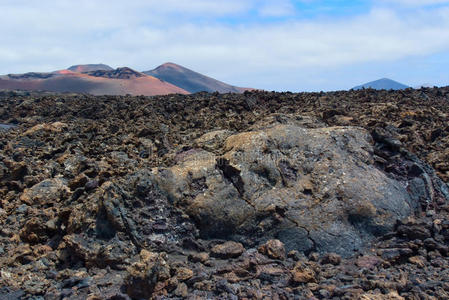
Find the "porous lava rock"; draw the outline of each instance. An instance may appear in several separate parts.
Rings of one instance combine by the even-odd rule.
[[[198,148],[181,154],[178,163],[170,168],[158,168],[153,170],[154,178],[175,205],[185,210],[196,222],[204,238],[229,238],[251,244],[257,244],[269,238],[277,238],[286,245],[287,250],[297,250],[308,253],[313,251],[332,252],[348,256],[361,249],[374,237],[384,234],[392,230],[397,220],[410,216],[420,207],[419,199],[414,195],[427,193],[426,184],[416,184],[416,178],[395,179],[375,165],[374,142],[370,134],[362,128],[342,126],[326,127],[311,119],[299,116],[275,115],[256,124],[248,131],[228,136],[223,135],[222,146],[217,148],[219,155]],[[199,141],[210,140],[200,136]],[[414,194],[409,193],[414,188]]]
[[[259,252],[273,259],[277,259],[284,260],[286,257],[285,249],[284,245],[281,241],[277,240],[270,240],[265,243],[265,244],[261,245],[258,249]]]
[[[242,244],[237,242],[229,241],[227,242],[214,246],[211,250],[212,255],[216,257],[223,258],[234,258],[240,256],[245,250]]]
[[[449,211],[447,186],[439,178],[448,181],[449,115],[449,88],[423,88],[418,90],[388,91],[367,90],[323,93],[276,93],[257,91],[235,94],[202,93],[161,97],[103,96],[0,91],[0,299],[86,299],[91,300],[146,299],[449,299]],[[292,213],[301,209],[300,204],[311,205],[310,212],[316,215],[319,206],[340,205],[335,211],[342,218],[343,230],[353,230],[364,245],[357,252],[341,255],[305,245],[305,251],[288,250],[290,241],[275,233],[287,225],[299,231],[299,227],[288,222]],[[364,175],[373,170],[386,186],[402,186],[407,200],[417,205],[410,208],[411,214],[390,226],[372,222],[380,218],[370,214],[372,207],[355,210],[357,196],[342,198],[335,188],[348,192],[346,177],[358,180],[351,172],[337,180],[331,169],[335,162],[326,162],[325,157],[347,158],[348,164]],[[213,222],[226,220],[227,211],[235,212],[234,201],[245,205],[237,216],[248,214],[248,220],[237,227],[223,227]],[[304,148],[295,138],[300,136],[322,146]],[[332,198],[320,198],[326,186],[330,189]],[[239,224],[241,217],[234,217],[228,224]],[[173,179],[184,182],[180,191]],[[325,175],[332,179],[328,186],[323,180]],[[336,218],[331,216],[324,222],[333,223]],[[306,211],[304,220],[313,225]],[[368,191],[372,183],[363,181]],[[353,214],[369,217],[349,218]],[[309,242],[305,234],[297,237]]]

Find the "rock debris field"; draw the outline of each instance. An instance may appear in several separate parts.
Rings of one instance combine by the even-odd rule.
[[[449,88],[424,88],[417,90],[387,91],[365,90],[322,93],[280,93],[257,91],[234,94],[203,93],[149,97],[99,96],[1,91],[0,99],[0,299],[87,299],[91,300],[160,299],[449,299]]]

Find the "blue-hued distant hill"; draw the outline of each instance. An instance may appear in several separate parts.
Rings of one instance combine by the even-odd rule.
[[[355,90],[357,90],[365,88],[370,88],[380,90],[384,89],[387,90],[399,90],[409,88],[409,86],[403,84],[387,78],[384,78],[377,80],[360,85],[353,88]]]

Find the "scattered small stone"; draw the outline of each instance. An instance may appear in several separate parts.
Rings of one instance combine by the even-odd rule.
[[[96,180],[92,180],[88,181],[85,185],[85,189],[88,191],[94,190],[95,189],[99,186],[99,182]]]
[[[265,244],[261,245],[258,249],[259,252],[273,259],[285,260],[286,256],[284,244],[281,241],[277,240],[270,240],[265,243]]]
[[[357,259],[356,261],[356,265],[359,267],[364,268],[371,269],[381,264],[383,260],[380,258],[376,256],[368,255],[364,256],[362,256]]]
[[[408,256],[412,254],[413,252],[411,249],[407,248],[392,248],[388,249],[382,249],[378,251],[379,255],[385,260],[389,262],[395,262],[401,258],[407,257]]]
[[[184,283],[180,283],[177,287],[174,292],[175,295],[179,297],[187,297],[188,295],[188,288],[186,284]]]
[[[215,257],[226,259],[239,257],[245,250],[245,249],[241,243],[230,241],[214,246],[211,250],[211,254]]]
[[[73,191],[77,189],[78,188],[85,186],[89,180],[89,179],[85,174],[81,174],[77,176],[72,180],[70,181],[68,185],[71,190]]]
[[[296,283],[305,283],[316,282],[316,275],[315,271],[310,268],[311,267],[305,266],[302,262],[298,262],[292,271],[292,280]]]
[[[298,261],[299,260],[301,256],[299,252],[296,250],[292,250],[288,252],[287,257],[292,259],[296,261]]]
[[[329,254],[325,254],[321,259],[321,264],[327,264],[338,265],[340,264],[342,260],[341,256],[335,253],[327,253]]]
[[[449,128],[448,87],[424,90],[380,91],[368,90],[325,93],[274,93],[258,91],[239,94],[200,93],[188,96],[146,97],[35,94],[27,92],[0,91],[0,119],[0,123],[21,123],[14,130],[0,131],[0,299],[87,299],[91,300],[176,299],[449,299],[449,186],[439,179],[449,182]],[[385,203],[378,197],[400,189],[402,197],[388,196]],[[294,138],[301,131],[307,132],[308,140]],[[247,98],[258,103],[248,111]],[[342,154],[343,160],[337,165],[335,154]],[[424,106],[420,96],[423,92],[428,98]],[[217,244],[222,239],[242,241]],[[368,177],[359,175],[371,169]],[[400,182],[391,189],[391,182]]]
[[[309,260],[317,262],[318,261],[320,256],[319,253],[315,252],[311,252],[308,257],[309,259]]]
[[[176,270],[176,276],[180,281],[184,281],[189,279],[193,277],[194,274],[192,270],[187,268],[182,267],[177,269]]]
[[[409,262],[416,265],[421,268],[423,268],[426,264],[426,259],[424,257],[420,256],[411,256],[413,257],[409,257],[408,260]]]
[[[206,252],[201,252],[199,253],[194,253],[189,255],[189,260],[193,262],[199,262],[204,263],[208,261],[209,259],[209,254]]]

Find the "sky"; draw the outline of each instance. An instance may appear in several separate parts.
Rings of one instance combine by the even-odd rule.
[[[385,77],[390,78],[413,87],[424,85],[449,86],[449,1],[441,0],[327,0],[226,0],[166,0],[162,1],[150,0],[0,0],[0,74],[53,71],[67,68],[73,64],[104,63],[114,67],[127,66],[140,71],[150,70],[165,62],[173,62],[233,85],[280,91],[323,91],[348,89],[363,83]]]

